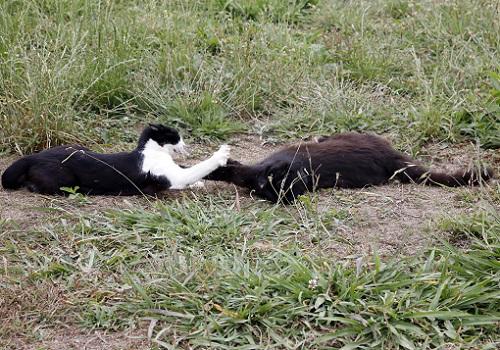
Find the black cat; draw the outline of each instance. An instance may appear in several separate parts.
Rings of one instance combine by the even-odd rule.
[[[6,189],[18,189],[26,186],[30,191],[45,194],[64,194],[60,187],[79,187],[78,191],[86,194],[97,195],[124,195],[147,194],[152,195],[167,189],[181,189],[194,184],[220,166],[224,166],[229,156],[229,146],[224,145],[207,160],[188,168],[177,165],[172,158],[173,152],[184,152],[184,143],[177,130],[160,124],[151,124],[142,131],[137,147],[131,152],[124,152],[112,154],[102,154],[93,152],[87,148],[77,145],[60,146],[48,149],[41,152],[23,157],[6,169],[2,175],[2,186]]]
[[[358,188],[370,185],[382,185],[394,178],[404,183],[413,182],[429,185],[457,186],[478,185],[481,181],[490,179],[493,175],[492,169],[459,171],[452,174],[431,171],[418,163],[409,156],[395,150],[388,141],[378,135],[349,132],[320,138],[315,142],[309,142],[285,147],[253,165],[244,165],[237,161],[229,159],[227,165],[212,172],[206,179],[229,182],[253,190],[256,195],[273,202],[283,201],[288,204],[303,193],[320,188]]]

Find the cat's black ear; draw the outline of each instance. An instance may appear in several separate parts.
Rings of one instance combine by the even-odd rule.
[[[151,129],[151,130],[156,131],[160,130],[159,129],[158,124],[148,123],[150,124],[148,124]]]

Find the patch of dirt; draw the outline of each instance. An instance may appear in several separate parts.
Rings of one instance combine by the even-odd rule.
[[[36,207],[44,207],[45,200],[40,196],[35,196],[24,191],[12,192],[8,192],[1,188],[0,189],[0,218],[13,220],[24,228],[31,225],[46,214],[31,210]],[[9,157],[7,158],[0,159],[0,172],[6,169],[10,163],[16,159],[15,157]]]
[[[67,322],[65,317],[75,306],[70,300],[68,292],[61,284],[49,280],[9,283],[8,279],[0,276],[0,349],[42,349],[46,350],[73,349],[103,350],[112,349],[149,349],[146,331],[114,332],[109,333],[98,331],[85,331]],[[60,327],[52,328],[46,324],[53,324],[57,318]]]
[[[145,332],[129,331],[116,332],[90,331],[85,333],[78,329],[71,327],[63,326],[59,329],[47,329],[41,330],[37,336],[43,339],[35,341],[28,341],[19,338],[11,340],[3,345],[0,341],[0,346],[4,345],[3,349],[10,350],[108,350],[147,350],[153,348],[148,340]]]
[[[62,349],[85,350],[142,350],[150,349],[150,343],[147,338],[147,326],[138,325],[140,329],[132,329],[127,331],[111,332],[85,330],[71,323],[66,316],[73,311],[76,306],[72,301],[68,291],[61,284],[47,279],[39,281],[24,281],[11,284],[0,276],[0,349],[11,350],[58,350]],[[54,323],[60,326],[54,328]]]
[[[263,158],[279,148],[281,146],[271,144],[256,136],[242,134],[231,139],[228,143],[231,147],[231,158],[246,163],[251,163]],[[180,162],[189,164],[209,157],[212,153],[218,149],[217,145],[208,146],[204,145],[193,145],[189,147],[192,151],[190,158],[195,158],[186,161],[181,159]]]
[[[459,190],[445,190],[441,188],[422,188],[424,186],[391,184],[383,187],[368,188],[363,190],[338,190],[332,194],[323,193],[320,199],[323,210],[347,210],[349,214],[348,220],[340,222],[337,234],[349,244],[335,244],[321,247],[322,251],[326,249],[335,255],[341,257],[348,255],[356,256],[371,255],[376,251],[380,256],[413,255],[433,244],[435,237],[432,228],[440,218],[447,216],[453,216],[466,213],[471,208],[464,208],[456,199]]]

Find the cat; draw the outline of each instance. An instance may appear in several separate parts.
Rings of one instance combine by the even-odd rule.
[[[30,155],[25,156],[16,161],[4,171],[1,178],[3,188],[14,190],[26,186],[30,191],[43,194],[66,194],[61,188],[65,187],[78,188],[78,192],[91,195],[131,195],[142,194],[153,195],[168,189],[183,189],[200,181],[205,176],[222,166],[226,165],[230,150],[229,146],[223,145],[208,159],[191,167],[187,168],[177,165],[172,158],[174,153],[186,153],[184,141],[176,129],[159,124],[149,124],[141,133],[137,146],[133,151],[110,154],[104,154],[96,153],[85,147],[78,145],[65,145],[52,148]]]
[[[396,179],[403,183],[414,182],[428,185],[457,186],[476,185],[493,177],[492,169],[459,171],[452,174],[431,171],[408,156],[394,149],[387,140],[377,135],[349,132],[328,136],[322,136],[314,142],[308,142],[285,147],[253,165],[245,165],[229,158],[227,165],[219,168],[205,178],[209,180],[225,181],[251,190],[258,196],[273,202],[291,203],[301,194],[321,188],[357,188],[388,183],[391,179]]]

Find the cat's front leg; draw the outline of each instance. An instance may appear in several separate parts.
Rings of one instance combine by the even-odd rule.
[[[201,180],[206,176],[221,166],[225,166],[229,157],[230,153],[230,147],[227,145],[222,145],[217,152],[216,152],[208,159],[189,168],[180,169],[179,173],[171,181],[171,189],[183,189]]]
[[[222,145],[219,149],[219,150],[215,152],[212,156],[212,157],[207,160],[208,161],[212,160],[216,162],[217,166],[215,166],[213,170],[210,171],[212,171],[216,169],[221,166],[225,166],[226,165],[230,155],[230,146],[228,145]],[[204,175],[205,176],[209,174]]]

